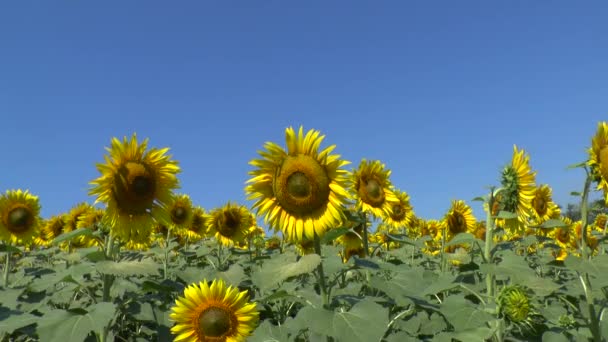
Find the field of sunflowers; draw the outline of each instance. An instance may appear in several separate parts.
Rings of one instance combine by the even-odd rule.
[[[253,206],[230,202],[219,208],[205,209],[193,203],[188,195],[178,192],[180,167],[165,148],[149,148],[147,139],[139,142],[136,136],[113,139],[98,167],[99,177],[91,180],[89,193],[95,202],[75,204],[69,212],[42,219],[39,197],[25,189],[8,189],[0,195],[0,258],[2,265],[0,300],[0,341],[254,341],[406,342],[411,341],[606,341],[608,337],[608,261],[605,212],[589,220],[589,192],[601,191],[608,202],[608,123],[600,122],[591,140],[585,162],[570,166],[586,170],[580,191],[572,194],[580,199],[581,220],[574,222],[562,214],[549,185],[537,184],[530,156],[516,146],[502,171],[498,169],[496,186],[481,189],[479,198],[453,201],[443,217],[428,221],[416,216],[407,193],[392,186],[389,169],[380,161],[362,159],[355,168],[334,152],[335,145],[320,149],[325,138],[319,131],[287,128],[285,146],[269,141],[250,163],[249,179],[244,190]],[[487,217],[475,218],[468,201],[482,201]]]

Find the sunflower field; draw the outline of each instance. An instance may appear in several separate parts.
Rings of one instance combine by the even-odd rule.
[[[136,136],[112,139],[105,156],[100,155],[99,177],[90,181],[89,193],[95,203],[75,203],[70,211],[42,219],[40,198],[26,190],[12,188],[0,194],[0,258],[2,266],[0,301],[0,342],[9,341],[228,341],[278,342],[291,341],[371,342],[444,341],[606,341],[608,337],[608,253],[606,212],[589,221],[590,191],[600,191],[608,203],[608,123],[602,121],[591,138],[585,162],[571,166],[586,171],[580,191],[572,194],[580,198],[581,220],[575,222],[563,215],[548,184],[537,184],[529,154],[516,146],[497,176],[496,185],[481,190],[479,198],[453,200],[442,217],[427,220],[417,217],[407,192],[392,185],[390,169],[380,161],[363,159],[354,168],[334,152],[336,145],[320,148],[325,137],[318,130],[285,129],[285,147],[268,141],[250,162],[250,177],[243,189],[252,206],[231,202],[217,208],[202,208],[180,191],[179,166],[165,148],[149,148],[147,139],[139,142]],[[468,201],[481,201],[487,217],[475,218]]]

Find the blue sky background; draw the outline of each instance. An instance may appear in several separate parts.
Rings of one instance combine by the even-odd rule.
[[[468,200],[478,218],[484,218],[480,203],[469,200],[484,193],[487,185],[498,184],[500,169],[511,160],[513,143],[529,151],[538,182],[552,185],[558,204],[575,200],[568,194],[583,187],[583,170],[566,170],[567,165],[586,160],[586,151],[599,121],[608,120],[608,2],[602,1],[255,1],[5,1],[0,4],[0,190],[26,188],[41,198],[43,216],[61,213],[81,201],[94,201],[86,193],[112,137],[136,134],[150,139],[150,146],[168,147],[183,169],[180,178],[183,192],[190,194],[196,204],[211,209],[230,200],[245,204],[244,183],[248,178],[249,163],[268,140],[284,144],[284,129],[290,125],[321,130],[329,144],[355,167],[362,158],[382,160],[392,171],[393,185],[409,193],[416,213],[423,218],[441,218],[454,198]]]

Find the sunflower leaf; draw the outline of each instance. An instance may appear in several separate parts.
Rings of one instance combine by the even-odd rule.
[[[515,219],[519,216],[515,213],[507,211],[502,211],[502,210],[498,213],[497,218],[508,219]]]
[[[291,277],[312,272],[321,262],[321,257],[316,254],[309,254],[301,257],[301,259],[296,262],[286,263],[286,257],[277,257],[270,260],[265,263],[262,269],[252,275],[252,281],[262,289],[268,289],[277,284]]]
[[[484,197],[479,196],[474,198],[470,201],[477,201],[484,202],[486,201],[486,197],[488,196],[482,196]]]
[[[577,191],[573,191],[569,193],[571,194],[569,195],[574,196],[581,196],[581,193]]]
[[[87,228],[80,228],[73,231],[66,233],[60,235],[53,240],[52,242],[53,246],[66,241],[69,241],[77,237],[84,236],[85,236],[89,237],[93,235],[93,231]]]
[[[566,223],[561,220],[557,219],[550,219],[544,222],[539,226],[538,227],[547,229],[550,228],[566,227],[567,225]]]
[[[149,259],[145,259],[141,261],[132,260],[116,262],[114,261],[101,261],[95,264],[95,269],[103,274],[108,274],[118,276],[147,275],[159,275],[159,266],[153,261]]]
[[[450,246],[463,244],[475,242],[478,239],[472,234],[467,232],[463,232],[458,234],[448,242],[447,242],[445,246],[448,247]]]
[[[327,244],[331,242],[337,238],[351,231],[350,229],[345,227],[341,227],[341,228],[332,229],[326,232],[321,239],[321,243],[323,244]]]
[[[572,169],[579,168],[583,167],[587,165],[587,161],[583,161],[585,162],[575,163],[577,164],[572,164],[566,167],[566,169]]]
[[[78,341],[84,341],[92,330],[99,334],[112,320],[116,311],[116,305],[112,303],[104,302],[94,304],[87,309],[89,311],[79,312],[60,310],[52,310],[47,312],[43,317],[39,318],[38,322],[37,332],[41,340],[51,342]]]
[[[0,246],[0,252],[7,252],[18,253],[22,253],[22,251],[18,248],[17,247],[10,245],[6,245],[4,244]]]

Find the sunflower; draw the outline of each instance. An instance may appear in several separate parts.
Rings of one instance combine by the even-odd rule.
[[[486,221],[477,221],[475,225],[473,233],[477,239],[479,239],[485,241],[486,235]]]
[[[108,148],[109,156],[105,156],[105,163],[98,164],[97,168],[102,175],[90,183],[94,186],[89,192],[90,195],[97,195],[96,202],[104,202],[107,206],[106,215],[103,219],[111,229],[112,235],[124,241],[146,241],[149,237],[155,217],[159,221],[170,222],[168,215],[165,209],[166,205],[172,202],[172,190],[179,186],[176,174],[180,172],[177,162],[169,159],[167,148],[159,149],[154,148],[147,150],[148,140],[146,139],[139,145],[135,133],[129,141],[125,136],[122,142],[116,138],[112,139],[111,148]]]
[[[0,241],[10,244],[19,245],[25,245],[31,242],[40,234],[39,227],[41,219],[39,218],[40,208],[38,197],[30,194],[28,190],[24,191],[20,190],[9,190],[4,194],[0,196]]]
[[[354,255],[356,255],[361,258],[365,257],[365,251],[364,247],[363,242],[360,237],[362,230],[360,230],[359,235],[352,232],[349,232],[337,238],[336,242],[342,245],[343,249],[340,254],[344,264]]]
[[[224,206],[213,210],[210,214],[210,219],[208,220],[207,227],[208,233],[215,236],[219,243],[225,246],[230,246],[244,242],[246,242],[246,237],[249,230],[253,224],[252,220],[252,216],[249,210],[244,206],[229,203]]]
[[[577,241],[576,233],[574,230],[574,225],[571,219],[567,217],[560,217],[560,219],[567,225],[562,227],[558,227],[551,230],[547,235],[554,240],[560,249],[559,256],[563,256],[562,260],[565,259],[565,256],[577,247]]]
[[[62,234],[65,223],[65,214],[60,215],[55,215],[48,219],[41,222],[40,231],[40,236],[36,238],[36,244],[44,246],[48,246],[56,237]]]
[[[192,202],[189,196],[185,194],[179,194],[175,195],[173,200],[168,206],[168,211],[170,215],[170,221],[174,230],[178,236],[187,235],[185,231],[189,230],[192,224],[193,216],[193,207]]]
[[[324,137],[317,130],[309,130],[304,136],[302,126],[297,135],[292,127],[286,129],[286,137],[287,151],[271,141],[265,144],[266,151],[259,152],[263,159],[254,160],[249,163],[258,169],[248,172],[253,178],[249,179],[245,190],[248,195],[248,200],[255,200],[253,207],[259,215],[264,215],[264,221],[276,231],[281,230],[287,239],[293,241],[303,240],[304,238],[313,239],[315,235],[320,237],[328,230],[339,226],[345,218],[342,208],[349,196],[345,189],[347,178],[347,171],[340,169],[349,162],[341,160],[339,155],[332,155],[335,144],[319,152],[319,147]]]
[[[282,248],[281,247],[281,239],[279,236],[273,235],[266,240],[266,246],[265,244],[266,249],[270,250],[274,250]]]
[[[96,224],[100,221],[92,222],[96,219],[99,219],[100,214],[99,209],[96,208],[87,203],[79,203],[70,210],[66,215],[65,220],[65,224],[63,228],[63,233],[68,233],[80,228],[88,228],[94,230],[98,229]],[[71,247],[80,248],[90,247],[99,244],[96,239],[89,236],[85,236],[81,235],[70,240],[69,244]],[[85,217],[88,219],[83,223],[79,224],[80,220]],[[68,243],[63,244],[64,248],[67,247]],[[103,210],[101,210],[101,215],[103,215]]]
[[[246,291],[239,292],[238,288],[226,286],[222,279],[212,281],[211,285],[205,280],[199,284],[192,284],[184,290],[184,296],[177,298],[174,306],[170,315],[171,320],[175,321],[176,325],[171,328],[171,332],[176,335],[175,342],[217,342],[221,341],[228,342],[240,342],[245,340],[255,328],[259,319],[259,314],[255,303],[249,302],[249,297]]]
[[[559,217],[561,211],[559,207],[553,202],[551,194],[552,190],[548,185],[541,185],[535,188],[535,194],[532,200],[531,204],[533,209],[531,212],[533,217],[536,224],[541,224],[541,223],[550,219]]]
[[[371,242],[379,244],[388,250],[398,248],[400,247],[400,243],[395,241],[391,239],[389,235],[395,235],[400,234],[399,229],[389,225],[380,223],[378,226],[376,232],[372,234],[370,238]]]
[[[500,315],[506,319],[508,323],[512,324],[518,329],[520,333],[524,333],[533,332],[542,319],[542,316],[540,315],[532,301],[533,295],[530,290],[520,285],[510,285],[503,288],[499,294],[497,302]]]
[[[397,190],[393,190],[394,194],[398,201],[390,202],[390,211],[388,215],[384,217],[384,223],[396,228],[402,228],[410,225],[413,214],[412,207],[410,203],[410,198],[408,194],[404,192]]]
[[[501,184],[503,188],[498,205],[500,210],[514,213],[518,215],[518,220],[507,220],[505,226],[511,230],[521,230],[527,219],[531,216],[533,211],[532,202],[535,197],[535,180],[536,172],[532,172],[529,163],[529,155],[526,155],[524,150],[519,151],[515,145],[511,164],[505,167],[502,172]]]
[[[296,250],[299,255],[302,256],[315,253],[314,246],[314,241],[306,238],[296,242],[295,245]]]
[[[606,223],[608,222],[608,215],[601,213],[597,215],[593,224],[593,229],[598,232],[603,233],[606,227]]]
[[[468,232],[474,232],[476,221],[475,217],[473,216],[472,209],[462,200],[453,200],[451,206],[451,207],[445,216],[442,222],[442,227],[446,229],[446,241],[450,240],[459,233]]]
[[[207,229],[207,224],[206,224],[208,217],[205,211],[202,207],[196,206],[192,210],[192,219],[189,227],[186,231],[187,237],[188,235],[189,240],[193,241],[197,241],[202,239],[206,235]]]
[[[608,204],[608,122],[599,122],[596,134],[592,139],[592,146],[588,151],[589,155],[589,159],[587,163],[591,170],[591,173],[596,183],[597,181],[597,190],[603,190],[606,204]]]
[[[351,188],[355,194],[357,210],[369,213],[376,217],[384,218],[390,217],[393,209],[393,202],[401,203],[401,199],[396,197],[394,193],[391,189],[392,185],[389,179],[391,171],[385,168],[385,165],[376,160],[369,162],[363,159],[356,170],[352,171],[351,182]],[[405,197],[409,201],[409,198]]]

